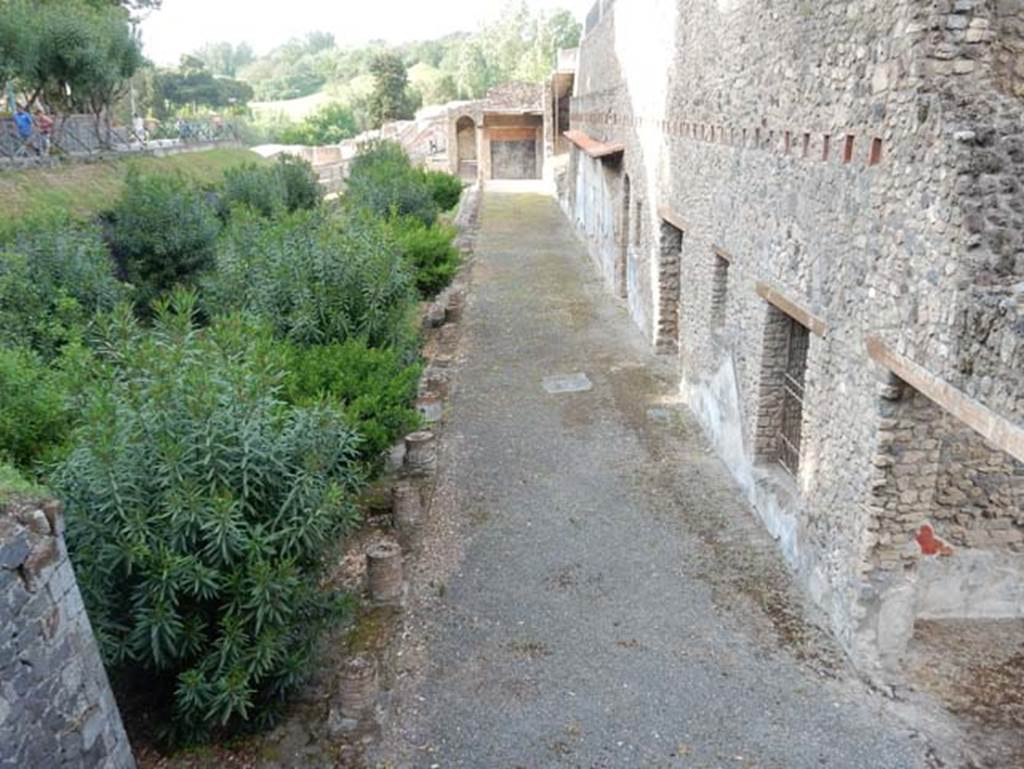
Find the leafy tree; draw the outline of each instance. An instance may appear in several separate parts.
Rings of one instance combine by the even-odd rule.
[[[226,77],[215,76],[207,69],[202,61],[190,56],[184,56],[179,70],[166,70],[159,73],[156,80],[156,98],[173,110],[190,105],[221,109],[232,107],[244,107],[253,97],[254,93],[252,87],[246,83]]]
[[[279,136],[279,141],[284,144],[315,145],[335,144],[359,134],[359,128],[356,116],[351,107],[339,102],[331,102],[321,107],[298,124],[288,128]]]
[[[0,5],[0,73],[27,94],[30,105],[43,97],[50,108],[67,114],[73,111],[89,112],[96,117],[97,137],[104,142],[108,134],[101,130],[105,117],[109,117],[109,107],[125,89],[129,79],[142,64],[140,41],[130,26],[128,14],[119,4],[81,0],[42,0],[36,3],[25,0],[8,0]]]
[[[473,40],[462,47],[458,55],[457,67],[455,78],[459,94],[464,97],[475,99],[482,98],[499,80],[500,76],[497,70],[488,57],[484,45],[481,41]]]
[[[415,100],[408,87],[408,77],[405,64],[399,56],[393,53],[385,53],[376,57],[370,65],[370,71],[374,78],[374,89],[370,99],[370,108],[373,121],[378,126],[388,121],[412,118],[417,106]]]
[[[255,59],[255,54],[249,44],[244,42],[236,46],[229,42],[220,42],[216,43],[209,43],[196,50],[192,55],[203,62],[205,66],[213,75],[234,78],[238,75],[239,71]]]

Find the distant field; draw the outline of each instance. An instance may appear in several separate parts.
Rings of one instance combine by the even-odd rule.
[[[249,107],[257,118],[271,118],[282,115],[292,121],[297,122],[317,111],[320,107],[333,102],[351,104],[354,99],[367,96],[372,92],[373,78],[369,75],[360,75],[343,84],[330,84],[323,90],[305,97],[285,100],[250,102]]]
[[[244,162],[263,162],[259,156],[245,149],[214,149],[205,151],[180,154],[162,158],[140,157],[88,164],[69,164],[56,167],[0,172],[0,223],[44,208],[61,208],[81,217],[91,217],[109,207],[117,198],[123,186],[126,172],[130,164],[136,164],[143,171],[179,171],[203,183],[218,182],[226,169]]]
[[[311,95],[296,99],[259,102],[250,102],[249,107],[256,116],[272,117],[279,115],[284,115],[292,121],[299,121],[326,104],[336,100],[324,91],[320,91]]]

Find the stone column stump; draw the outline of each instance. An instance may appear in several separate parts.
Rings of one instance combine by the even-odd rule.
[[[401,599],[403,590],[403,563],[401,546],[395,541],[385,541],[370,546],[366,551],[367,565],[367,581],[370,598],[373,603],[381,605],[398,603]]]
[[[373,655],[361,654],[347,661],[342,670],[339,687],[338,700],[340,714],[345,721],[357,723],[372,713],[376,700],[378,688],[377,665]]]
[[[404,460],[404,468],[407,474],[414,476],[423,477],[430,475],[436,467],[436,439],[434,433],[430,431],[421,431],[408,435],[405,440],[406,452]]]
[[[416,533],[421,524],[423,515],[423,508],[421,490],[411,482],[401,482],[395,488],[393,494],[393,507],[394,525],[402,534],[410,536]]]

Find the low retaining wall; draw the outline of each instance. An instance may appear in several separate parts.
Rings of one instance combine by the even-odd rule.
[[[0,507],[0,769],[49,769],[62,766],[95,769],[134,769],[135,764],[64,543],[62,519],[58,503],[19,501]]]

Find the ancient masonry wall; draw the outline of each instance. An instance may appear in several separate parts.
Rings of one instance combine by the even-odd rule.
[[[641,0],[595,6],[581,52],[571,119],[573,129],[627,147],[620,161],[604,162],[573,151],[562,199],[611,287],[618,289],[616,259],[625,246],[627,278],[621,288],[633,317],[660,352],[679,354],[684,395],[814,599],[827,611],[838,638],[868,667],[899,651],[914,617],[926,615],[936,581],[969,598],[971,580],[939,572],[916,538],[925,521],[947,533],[961,566],[980,553],[997,553],[1008,573],[1024,575],[1016,544],[1024,522],[1008,512],[1020,497],[991,491],[995,479],[1019,474],[1010,456],[992,457],[950,417],[936,443],[936,467],[954,467],[967,455],[978,469],[949,479],[940,471],[914,481],[930,488],[927,506],[908,516],[879,504],[877,457],[884,455],[890,374],[869,360],[864,341],[873,335],[1013,423],[1024,422],[1024,190],[1024,127],[1021,0],[851,1],[761,3],[750,0]],[[777,333],[780,309],[812,330],[806,364],[799,471],[792,477],[773,463],[786,347]],[[904,628],[894,641],[878,637],[891,612],[900,612]],[[662,239],[681,232],[679,254]],[[877,556],[889,548],[909,556],[894,560]],[[1008,617],[1024,614],[1024,601],[1005,610]]]
[[[99,769],[131,769],[135,765],[64,544],[61,516],[56,503],[36,504],[17,502],[0,509],[0,766],[4,769],[55,769],[59,767]]]

